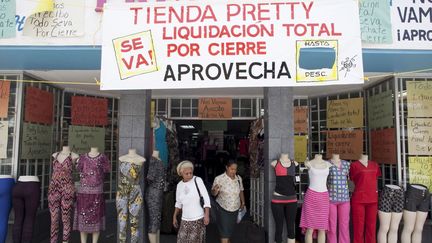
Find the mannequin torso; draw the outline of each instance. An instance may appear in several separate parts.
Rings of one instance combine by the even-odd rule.
[[[295,161],[290,160],[289,155],[284,153],[282,154],[281,155],[279,159],[280,164],[281,163],[283,167],[290,167],[292,162],[294,162],[294,165],[297,166],[298,166],[298,163]],[[278,161],[279,160],[275,160],[271,162],[271,164],[274,168],[275,167]]]
[[[341,162],[339,154],[333,154],[331,159],[331,163],[337,167],[339,168],[341,164]]]
[[[154,150],[152,154],[152,158],[153,157],[157,159],[160,160],[159,155],[159,151],[155,150]]]
[[[89,151],[88,155],[93,158],[98,156],[100,153],[101,152],[99,152],[97,147],[91,147],[90,152]]]
[[[52,156],[53,158],[57,158],[57,161],[61,163],[63,163],[70,155],[72,159],[72,161],[74,161],[79,158],[79,155],[75,153],[71,152],[70,148],[67,146],[63,146],[62,151],[53,153]]]
[[[322,155],[320,154],[316,154],[313,160],[307,161],[305,162],[305,166],[308,168],[321,169],[325,169],[330,167],[331,165],[330,163],[322,159]]]
[[[122,162],[126,162],[133,163],[138,165],[142,165],[146,160],[145,158],[141,156],[136,153],[136,149],[129,149],[128,154],[124,155],[118,158]]]
[[[361,155],[359,160],[366,168],[368,165],[368,155],[363,155],[365,154]]]

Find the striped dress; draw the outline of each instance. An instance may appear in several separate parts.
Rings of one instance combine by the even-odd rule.
[[[329,173],[329,168],[321,169],[316,169],[311,167],[308,172],[309,176],[310,184],[308,189],[305,195],[304,202],[302,208],[300,224],[303,234],[307,229],[322,230],[328,230],[329,218],[329,210],[330,204],[328,191],[325,188],[325,191],[316,188],[323,188],[322,185],[326,185],[327,177]]]

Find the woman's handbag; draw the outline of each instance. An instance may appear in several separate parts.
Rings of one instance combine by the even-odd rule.
[[[203,209],[204,207],[204,199],[201,194],[198,186],[196,181],[196,177],[195,176],[194,181],[196,186],[200,199],[200,204]]]

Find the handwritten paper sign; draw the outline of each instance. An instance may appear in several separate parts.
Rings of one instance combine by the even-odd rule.
[[[411,155],[432,155],[432,118],[407,118],[408,125],[407,123],[408,135],[408,153]]]
[[[15,0],[0,0],[0,39],[3,38],[12,38],[16,36],[15,25],[16,21],[15,20],[16,8],[16,4]]]
[[[100,152],[103,152],[105,148],[105,128],[95,127],[80,126],[76,126],[70,125],[69,128],[68,144],[72,149],[76,153],[80,154],[87,153],[91,147],[97,147]]]
[[[0,118],[7,118],[8,116],[9,99],[10,93],[10,82],[8,81],[0,81]]]
[[[409,182],[412,184],[421,184],[428,187],[429,191],[432,191],[432,157],[409,157]]]
[[[308,107],[306,106],[297,106],[295,107],[294,108],[294,132],[297,133],[308,133]]]
[[[46,11],[38,12],[27,17],[23,31],[23,35],[40,38],[69,38],[82,36],[84,33],[85,6],[86,8],[85,0],[76,0],[72,1],[64,0],[56,0],[53,4],[53,11]]]
[[[390,13],[390,7],[389,5],[390,1],[386,0],[360,0],[359,3],[359,10],[361,33],[362,41],[367,43],[386,44],[392,44],[392,29]]]
[[[390,164],[396,164],[397,160],[396,155],[396,146],[397,148],[396,141],[395,128],[389,128],[381,130],[375,130],[371,131],[371,154],[372,152],[371,159],[379,163]]]
[[[406,83],[407,87],[407,97],[408,117],[432,117],[432,81],[409,81]]]
[[[300,162],[304,162],[308,156],[307,151],[307,136],[300,136],[296,135],[295,137],[294,135],[294,157],[295,161]]]
[[[368,115],[369,125],[370,129],[373,129],[389,127],[393,127],[394,123],[393,114],[394,114],[393,109],[393,100],[392,91],[389,90],[372,96],[369,96],[367,101],[368,105]]]
[[[49,125],[53,123],[53,93],[36,88],[28,86],[26,89],[25,106],[25,122],[32,122],[37,123],[50,124]]]
[[[344,131],[327,131],[326,142],[326,155],[329,159],[332,154],[339,154],[341,159],[351,160],[358,159],[361,154],[362,154],[363,150],[363,130]]]
[[[72,96],[72,102],[71,100],[72,108],[72,114],[71,121],[73,125],[81,125],[100,126],[104,126],[108,124],[108,100],[104,98],[98,98],[79,96]]]
[[[346,128],[363,127],[363,98],[354,98],[350,99],[331,100],[327,101],[327,128]]]
[[[0,121],[0,159],[7,158],[7,154],[8,136],[8,121]]]
[[[22,139],[21,146],[21,159],[49,159],[51,155],[52,151],[52,139],[53,141],[52,132],[52,126],[34,124],[25,122],[23,125]]]
[[[198,110],[198,115],[200,118],[211,119],[227,119],[232,118],[232,99],[230,98],[201,98],[199,99]]]

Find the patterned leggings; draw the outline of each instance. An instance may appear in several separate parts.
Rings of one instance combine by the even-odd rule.
[[[119,242],[123,243],[126,242],[127,235],[126,234],[126,228],[128,216],[129,213],[129,220],[131,233],[131,237],[130,242],[134,243],[138,242],[139,238],[139,214],[142,207],[143,201],[143,197],[139,185],[121,185],[120,183],[116,196],[116,205],[118,214],[119,234]]]
[[[206,229],[205,227],[203,218],[198,220],[192,221],[188,221],[182,220],[180,224],[180,226],[177,237],[177,243],[203,243],[205,242],[206,234]]]
[[[51,243],[57,243],[58,241],[59,222],[60,216],[63,224],[63,241],[69,241],[71,229],[71,219],[72,213],[75,194],[73,184],[68,186],[51,186],[48,195],[48,203],[49,209],[51,216]],[[61,209],[61,215],[59,214]]]

